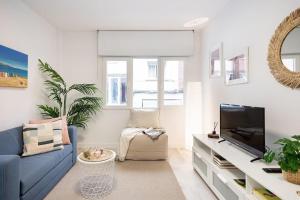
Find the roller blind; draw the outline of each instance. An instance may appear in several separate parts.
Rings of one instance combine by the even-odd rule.
[[[194,49],[194,31],[98,31],[98,54],[101,56],[189,56],[193,55]]]

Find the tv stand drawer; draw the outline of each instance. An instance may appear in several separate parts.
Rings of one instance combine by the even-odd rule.
[[[199,173],[202,178],[206,181],[208,180],[209,168],[208,163],[204,160],[200,154],[194,151],[193,152],[193,166],[195,170]]]

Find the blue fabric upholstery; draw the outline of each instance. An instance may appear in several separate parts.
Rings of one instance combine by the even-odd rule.
[[[72,146],[70,145],[65,145],[65,147],[63,150],[59,150],[42,154],[22,158],[20,162],[20,169],[21,189],[21,193],[22,195],[26,193],[29,189],[46,175],[56,166],[68,155],[72,153]]]
[[[72,143],[73,149],[73,164],[74,166],[77,160],[77,130],[75,126],[69,126],[68,129],[68,131],[71,143]]]
[[[20,200],[18,199],[27,200],[42,200],[55,185],[76,162],[77,150],[77,134],[75,126],[68,129],[70,138],[72,144],[68,145],[65,145],[63,150],[59,150],[42,154],[35,155],[27,157],[18,157],[21,155],[23,147],[22,127],[18,127],[10,130],[0,132],[0,200]]]
[[[59,181],[69,170],[73,165],[72,162],[72,155],[69,155],[44,177],[27,192],[22,197],[21,195],[21,200],[40,200],[44,198]]]
[[[20,191],[19,187],[20,183],[19,168],[20,157],[16,155],[0,155],[0,199],[7,200],[15,200],[19,199],[19,195]]]
[[[1,131],[0,134],[0,155],[21,155],[21,154],[23,151],[23,144],[22,127],[18,127],[16,128],[10,129],[5,131]]]

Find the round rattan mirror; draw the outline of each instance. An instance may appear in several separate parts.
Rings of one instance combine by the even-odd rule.
[[[298,9],[292,12],[289,16],[285,18],[277,28],[271,40],[269,45],[268,56],[268,61],[271,72],[278,82],[288,87],[293,88],[300,88],[300,27],[300,7]]]

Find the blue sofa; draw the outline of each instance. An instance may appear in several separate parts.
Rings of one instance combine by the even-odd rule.
[[[72,144],[64,146],[64,149],[36,155],[27,157],[21,157],[23,146],[22,127],[15,128],[0,132],[0,200],[39,200],[43,199],[76,162],[77,148],[77,135],[76,128],[72,126],[68,128],[70,139]]]

